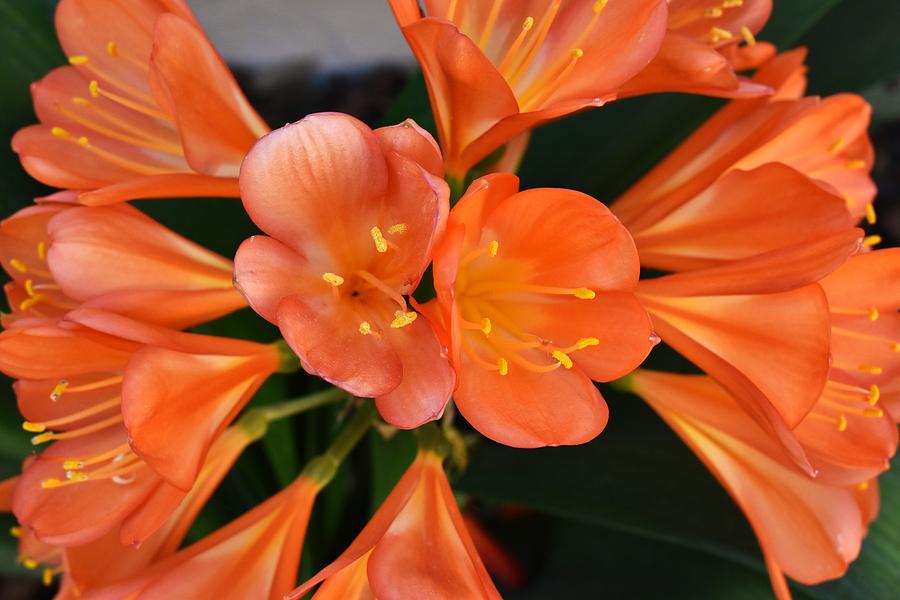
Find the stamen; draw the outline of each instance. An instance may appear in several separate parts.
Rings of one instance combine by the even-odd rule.
[[[859,491],[866,491],[869,487],[870,485],[868,481],[863,481],[859,483],[856,486]]]
[[[68,58],[69,64],[75,66],[81,66],[89,64],[89,58],[86,56],[80,55],[78,56],[72,56]]]
[[[362,321],[358,328],[359,333],[363,335],[376,335],[376,334],[371,325],[368,321]]]
[[[871,406],[875,406],[879,402],[880,398],[880,389],[878,385],[872,384],[870,387],[870,389],[868,401]]]
[[[418,313],[411,311],[406,312],[402,311],[396,311],[394,314],[394,318],[390,325],[391,328],[397,329],[405,327],[413,323],[418,318]]]
[[[808,415],[819,420],[833,423],[835,424],[839,432],[844,432],[848,426],[848,422],[846,418],[843,414],[840,414],[836,417],[813,411]]]
[[[40,241],[37,245],[37,254],[41,260],[46,260],[47,256],[47,246],[44,241]]]
[[[831,154],[836,154],[845,146],[846,142],[843,137],[839,137],[838,139],[829,146],[828,151]]]
[[[24,262],[16,258],[12,258],[9,262],[12,267],[21,273],[26,273],[28,270]]]
[[[166,114],[155,108],[153,98],[139,92],[132,92],[142,100],[146,100],[147,104],[136,101],[110,91],[104,88],[101,88],[97,80],[92,80],[89,84],[88,88],[91,96],[94,98],[104,97],[125,107],[140,113],[167,123],[171,123],[171,118]],[[117,84],[113,84],[118,87],[122,87]]]
[[[900,351],[900,343],[895,340],[879,336],[861,333],[855,331],[833,326],[831,331],[834,333],[855,339],[860,339],[868,341],[887,344],[892,350],[896,352]]]
[[[488,256],[492,258],[496,257],[498,253],[499,249],[499,242],[496,240],[492,240],[488,245]]]
[[[367,271],[362,270],[355,272],[358,276],[396,302],[404,313],[407,309],[407,305],[406,302],[402,296],[379,279]]]
[[[475,323],[461,318],[460,323],[463,329],[472,330],[477,330],[483,332],[486,337],[491,333],[493,327],[490,319],[486,317],[481,319],[480,323]]]
[[[490,10],[483,29],[479,38],[478,44],[481,49],[484,50],[495,26],[501,8],[503,4],[504,0],[494,0]]]
[[[53,584],[54,574],[54,570],[48,567],[45,567],[42,572],[42,583],[45,587],[49,587]]]
[[[508,361],[504,358],[500,357],[497,363],[498,370],[501,376],[506,376],[509,371]]]
[[[73,413],[65,417],[44,421],[39,424],[31,424],[34,425],[40,425],[46,428],[52,428],[71,423],[106,411],[113,408],[117,408],[121,402],[121,397],[117,396],[108,400],[96,404],[88,408]]]
[[[710,30],[709,35],[710,43],[717,44],[722,41],[726,41],[734,39],[734,34],[727,30],[719,27],[713,26]]]
[[[579,299],[586,300],[594,299],[597,295],[594,291],[587,288],[566,288],[551,286],[544,286],[511,282],[507,283],[492,281],[485,281],[471,286],[466,292],[466,296],[475,296],[489,294],[518,293],[531,293],[540,294],[573,296]]]
[[[877,321],[880,315],[877,307],[871,307],[864,309],[851,308],[835,306],[830,306],[829,308],[831,313],[836,314],[859,316],[866,316],[871,321]]]
[[[124,376],[119,375],[99,380],[89,383],[76,386],[69,386],[69,382],[66,380],[60,380],[59,384],[64,384],[67,386],[66,390],[70,393],[75,393],[93,390],[111,386],[122,382]]]
[[[131,126],[114,117],[98,110],[98,114],[122,128],[127,129],[138,134],[137,136],[119,132],[85,117],[60,105],[53,105],[57,110],[68,118],[87,128],[111,139],[117,140],[129,145],[155,150],[179,157],[185,156],[181,146],[148,134],[139,128]],[[94,98],[99,97],[99,92],[92,87],[91,92]],[[85,100],[86,106],[91,107],[90,103]]]
[[[49,395],[50,400],[54,401],[58,400],[61,395],[65,392],[69,385],[69,381],[65,379],[60,379]]]
[[[874,225],[877,221],[877,215],[875,211],[874,206],[870,203],[865,206],[866,221],[870,225]]]
[[[508,364],[505,359],[499,358],[496,364],[485,360],[478,355],[474,350],[470,348],[468,344],[463,344],[462,348],[466,355],[470,357],[478,366],[485,369],[495,371],[501,371],[505,370],[508,374]]]
[[[730,8],[734,8],[743,6],[743,0],[723,0],[722,6],[727,9]]]
[[[746,26],[741,26],[740,32],[745,42],[748,46],[754,46],[757,42],[755,37],[750,29]]]
[[[37,561],[30,558],[26,558],[21,561],[24,567],[30,570],[34,570],[39,566]]]
[[[555,350],[551,352],[551,356],[561,364],[565,368],[570,370],[573,366],[573,362],[569,356],[560,350]]]
[[[405,234],[408,230],[408,224],[404,223],[398,223],[389,227],[388,232],[391,235],[400,235]]]
[[[109,41],[107,44],[107,53],[109,56],[114,58],[118,56],[118,49],[117,44],[113,41]]]
[[[561,0],[552,0],[548,5],[535,31],[535,35],[531,36],[527,44],[523,49],[525,53],[523,57],[509,72],[501,71],[510,85],[513,86],[522,78],[527,71],[541,47],[549,32],[559,10],[561,4]]]
[[[22,429],[29,432],[37,433],[45,432],[46,428],[43,424],[31,422],[26,420],[22,424]]]
[[[847,371],[857,371],[872,375],[880,375],[883,373],[883,369],[878,366],[864,364],[856,365],[850,363],[840,362],[834,362],[832,366]]]
[[[376,249],[379,253],[383,253],[387,252],[388,248],[388,244],[381,231],[378,226],[373,226],[370,230],[370,234],[374,242]]]
[[[855,170],[864,169],[868,166],[865,160],[854,160],[847,163],[846,166],[847,169]]]
[[[105,462],[111,459],[123,460],[120,458],[131,452],[129,444],[125,443],[103,452],[86,458],[76,459],[68,459],[64,461],[63,468],[67,470],[76,470],[84,468],[86,466],[93,465]]]
[[[863,238],[863,244],[868,247],[872,247],[882,243],[882,237],[879,235],[871,235]]]
[[[517,54],[523,42],[534,25],[534,17],[528,16],[524,21],[520,32],[508,49],[499,63],[498,70],[501,74],[508,72],[511,65]]]
[[[334,273],[327,272],[322,275],[322,279],[330,284],[335,287],[339,287],[345,282],[344,278]]]
[[[707,18],[718,18],[724,15],[724,11],[721,7],[713,7],[712,8],[708,8],[704,10],[703,16]]]
[[[31,438],[32,445],[39,445],[47,441],[68,439],[80,437],[102,430],[122,422],[123,418],[120,412],[115,415],[80,428],[62,432],[47,431]]]
[[[15,538],[20,538],[22,534],[22,528],[18,526],[12,526],[9,530],[10,535]]]

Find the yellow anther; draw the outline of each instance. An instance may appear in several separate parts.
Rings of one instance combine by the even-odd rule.
[[[534,23],[534,19],[532,16],[528,16],[524,21],[522,26],[522,30],[527,32],[528,31],[533,28]]]
[[[580,48],[574,48],[571,52],[571,57],[573,60],[577,60],[584,56],[584,51]]]
[[[732,8],[741,7],[743,4],[743,0],[723,0],[722,4],[723,8]]]
[[[573,293],[576,298],[586,300],[594,299],[596,297],[596,293],[594,291],[587,288],[576,288]]]
[[[370,335],[373,333],[371,325],[368,321],[364,321],[360,323],[358,330],[362,335]]]
[[[85,147],[89,145],[89,140],[86,136],[82,136],[77,139],[78,146],[79,145]]]
[[[866,161],[862,160],[854,160],[846,163],[846,168],[855,170],[858,169],[863,169],[867,167]]]
[[[576,343],[576,348],[580,350],[585,348],[599,345],[600,342],[598,338],[592,337],[587,338],[583,338],[579,339]]]
[[[748,46],[752,46],[756,44],[756,39],[751,30],[747,26],[743,26],[740,28],[740,32],[744,40]]]
[[[83,55],[73,56],[68,58],[69,65],[84,65],[88,64],[89,60],[88,56]]]
[[[84,468],[84,462],[77,460],[66,460],[63,464],[63,468],[68,471],[77,471]]]
[[[727,30],[719,27],[711,27],[709,34],[710,38],[713,43],[717,43],[723,40],[730,40],[734,38],[734,34]]]
[[[866,213],[866,220],[868,224],[872,225],[876,224],[877,220],[877,215],[874,208],[872,204],[867,204],[865,209]]]
[[[900,352],[900,343],[893,343],[891,346],[892,351],[896,352]]]
[[[370,230],[370,234],[375,244],[376,249],[379,253],[383,253],[387,252],[388,248],[387,240],[384,237],[379,227],[374,225]]]
[[[868,489],[870,485],[868,481],[864,481],[857,484],[857,489],[861,491],[864,491]]]
[[[884,416],[884,412],[879,408],[868,408],[863,410],[863,415],[867,417],[880,418]]]
[[[51,392],[49,396],[51,401],[56,401],[65,391],[69,384],[68,380],[62,379],[57,382],[57,383]]]
[[[96,98],[100,97],[99,84],[97,80],[92,80],[89,84],[89,92],[92,97]]]
[[[107,52],[110,57],[118,57],[118,50],[116,42],[112,41],[109,41],[106,48]]]
[[[334,273],[327,272],[322,275],[322,279],[330,284],[335,287],[342,285],[345,281],[343,277]]]
[[[10,535],[15,538],[20,538],[22,534],[22,528],[18,526],[12,526],[9,530]]]
[[[87,107],[91,106],[91,102],[82,97],[72,97],[71,102],[78,106]]]
[[[73,138],[72,134],[65,129],[61,127],[51,127],[51,133],[53,136],[68,140]]]
[[[50,489],[55,488],[60,486],[64,483],[58,479],[54,478],[49,478],[41,482],[41,487],[44,489]]]
[[[43,296],[36,296],[30,297],[20,302],[19,306],[19,310],[25,312],[29,310],[43,299]]]
[[[608,0],[597,0],[593,6],[593,12],[598,15],[605,8],[608,3]]]
[[[22,565],[26,568],[32,570],[37,568],[39,564],[36,560],[30,558],[26,558],[22,560]]]
[[[32,297],[36,295],[35,292],[33,285],[33,281],[31,279],[27,279],[24,284],[24,286],[25,290],[28,295],[28,296]]]
[[[42,584],[48,587],[52,585],[54,577],[54,573],[53,569],[49,568],[44,568],[42,572]]]
[[[10,265],[16,270],[22,273],[28,272],[25,263],[18,259],[14,258],[10,260]]]
[[[878,309],[875,307],[869,307],[868,310],[868,318],[873,322],[878,320],[880,315]]]
[[[496,240],[492,240],[488,245],[488,255],[492,258],[496,257],[499,250],[499,242]]]
[[[722,8],[718,7],[711,7],[713,8],[708,8],[704,10],[704,17],[709,18],[718,18],[723,16],[724,12]]]
[[[32,437],[31,442],[32,445],[39,445],[53,439],[54,433],[50,431],[48,431]]]
[[[843,137],[839,137],[838,139],[829,146],[828,151],[831,154],[835,154],[841,150],[845,146],[846,142]]]
[[[402,235],[408,231],[408,225],[405,223],[398,223],[393,225],[388,229],[388,233],[392,235]]]
[[[863,240],[863,245],[870,247],[875,246],[882,243],[882,239],[880,235],[872,235],[866,236]]]
[[[869,404],[873,406],[879,402],[880,398],[880,389],[878,385],[872,384],[870,388],[868,399]]]
[[[569,356],[565,353],[560,350],[555,350],[551,352],[551,356],[561,364],[565,368],[570,370],[573,366],[573,362]]]
[[[391,323],[391,328],[399,329],[407,326],[414,322],[417,319],[418,313],[410,311],[406,312],[400,311],[395,311],[395,317]]]
[[[862,364],[857,367],[859,371],[869,374],[874,375],[880,375],[883,373],[883,369],[881,367],[870,365]]]
[[[502,358],[498,358],[497,364],[500,375],[505,376],[509,373],[509,367],[507,359],[500,357]]]
[[[73,471],[69,470],[66,474],[68,480],[75,482],[81,482],[86,481],[90,478],[86,473],[79,471]]]
[[[837,428],[839,432],[844,432],[848,426],[848,422],[845,416],[842,413],[838,418],[838,423]]]
[[[41,260],[46,260],[47,254],[47,247],[46,242],[40,241],[37,245],[37,251],[38,255]]]
[[[490,319],[486,317],[484,317],[481,322],[481,330],[487,337],[492,331],[492,323]]]
[[[40,433],[46,431],[46,427],[40,423],[36,423],[28,421],[24,421],[22,424],[22,428],[26,431],[34,433]]]

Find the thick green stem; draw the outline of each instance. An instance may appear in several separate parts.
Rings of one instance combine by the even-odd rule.
[[[340,465],[373,425],[376,412],[374,401],[365,400],[348,423],[343,428],[326,451],[322,454],[312,459],[303,471],[303,475],[317,482],[321,487],[325,487],[335,475]]]
[[[466,191],[465,176],[462,178],[456,178],[448,175],[447,182],[450,188],[450,207],[454,206],[461,198]]]
[[[348,396],[346,391],[333,387],[301,398],[259,408],[266,420],[270,422],[298,414],[303,412],[339,401]]]

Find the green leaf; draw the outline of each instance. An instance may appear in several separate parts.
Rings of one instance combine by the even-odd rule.
[[[761,40],[772,42],[781,50],[785,50],[795,47],[802,36],[806,33],[833,9],[844,0],[781,0],[775,2],[771,17],[758,37]]]

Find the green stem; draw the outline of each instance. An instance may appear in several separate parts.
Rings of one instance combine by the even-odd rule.
[[[450,176],[447,177],[447,182],[450,188],[450,207],[454,206],[461,198],[466,191],[465,176],[461,178],[457,178]]]
[[[326,486],[336,474],[340,465],[368,431],[374,422],[376,411],[374,401],[364,400],[362,405],[340,432],[326,451],[322,454],[312,459],[304,469],[302,475],[307,477],[318,483],[321,488]]]
[[[277,404],[261,407],[259,409],[267,421],[270,422],[291,416],[316,408],[336,402],[348,396],[347,392],[336,387],[332,387],[325,390],[296,399]]]

